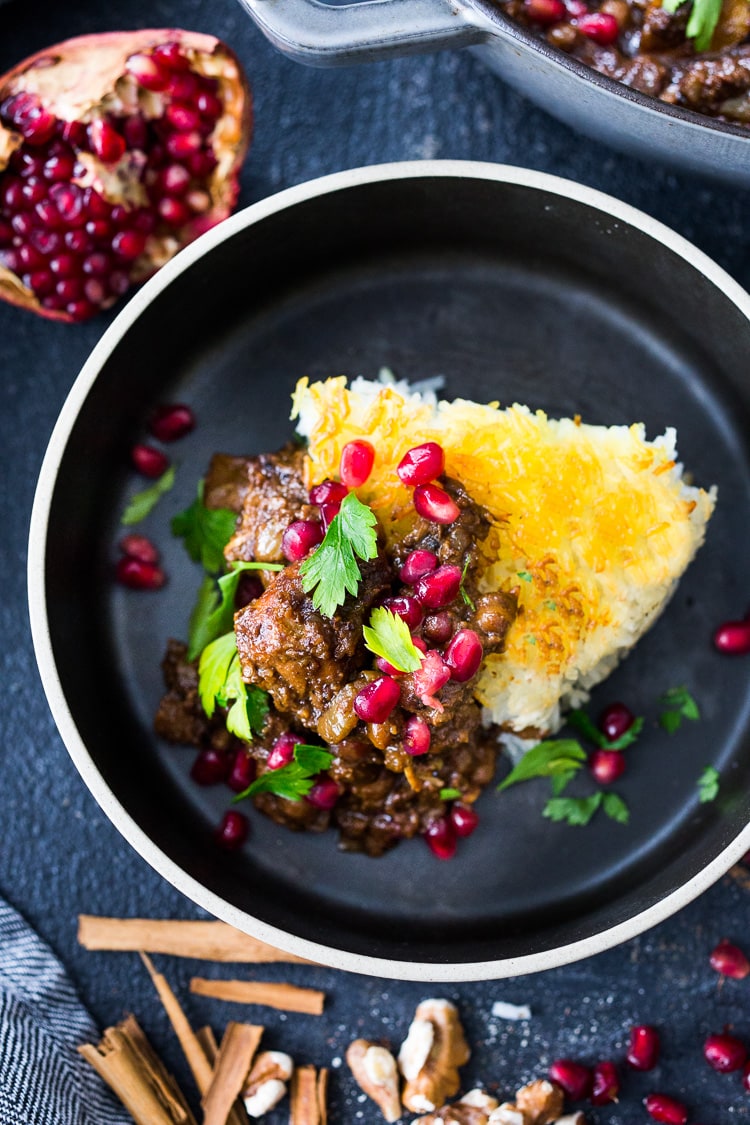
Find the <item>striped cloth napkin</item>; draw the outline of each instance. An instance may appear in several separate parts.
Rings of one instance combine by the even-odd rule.
[[[91,1018],[79,1001],[61,963],[17,912],[0,898],[0,1125],[132,1125],[132,1120],[75,1048],[83,1042],[98,1042],[100,1036]]]

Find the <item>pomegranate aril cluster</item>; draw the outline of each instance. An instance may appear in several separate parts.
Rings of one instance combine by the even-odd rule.
[[[176,43],[130,58],[127,69],[144,91],[160,88],[168,102],[161,118],[148,119],[141,113],[113,113],[85,123],[60,119],[44,108],[37,95],[21,91],[0,103],[0,120],[5,127],[22,135],[23,143],[12,155],[7,169],[0,177],[0,263],[17,275],[45,309],[79,322],[109,306],[135,282],[153,271],[147,251],[151,237],[171,236],[211,207],[208,179],[217,163],[209,139],[222,110],[216,80],[192,73],[189,61]],[[131,167],[141,165],[138,176],[146,201],[132,207],[109,201],[89,181],[87,161],[90,157],[111,170],[127,157]]]

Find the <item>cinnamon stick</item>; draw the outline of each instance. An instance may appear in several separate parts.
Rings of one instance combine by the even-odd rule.
[[[117,1096],[138,1125],[197,1125],[181,1091],[154,1051],[132,1014],[116,1026],[106,1029],[98,1045],[86,1044],[79,1047],[78,1051],[92,1066]]]
[[[196,1037],[200,1043],[213,1070],[218,1055],[219,1049],[213,1030],[208,1026],[204,1026],[195,1032]],[[227,1118],[227,1125],[249,1125],[248,1117],[242,1099],[238,1099],[234,1103]]]
[[[253,963],[314,963],[290,953],[286,953],[268,944],[244,934],[228,924],[218,921],[155,920],[139,918],[123,919],[79,914],[78,941],[86,948],[93,951],[140,951],[224,962]]]
[[[234,1103],[243,1089],[263,1032],[263,1027],[243,1023],[229,1022],[218,1051],[211,1083],[202,1101],[204,1112],[204,1125],[226,1125]]]
[[[147,969],[172,1026],[179,1041],[199,1091],[203,1095],[211,1084],[213,1069],[204,1049],[189,1023],[175,995],[165,977],[156,971],[149,957],[141,952],[141,957]]]
[[[231,980],[212,980],[196,977],[190,980],[190,989],[192,993],[227,1001],[261,1005],[281,1010],[314,1015],[322,1015],[326,993],[317,990],[299,987],[284,983]]]
[[[327,1125],[326,1095],[328,1071],[323,1067],[319,1074],[313,1066],[302,1066],[295,1069],[292,1079],[290,1098],[290,1125]]]

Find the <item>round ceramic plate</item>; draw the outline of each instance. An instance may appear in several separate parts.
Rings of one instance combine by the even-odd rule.
[[[750,845],[747,663],[718,656],[710,645],[715,625],[744,612],[750,531],[749,298],[693,246],[642,214],[582,186],[520,169],[446,162],[397,165],[347,172],[289,190],[242,212],[183,252],[134,298],[104,336],[72,390],[51,441],[37,491],[30,545],[30,597],[34,640],[45,686],[59,729],[84,779],[108,815],[140,853],[189,897],[243,930],[318,961],[383,976],[451,980],[497,977],[550,967],[605,948],[654,924],[708,886]],[[251,839],[239,854],[217,850],[211,835],[232,794],[195,786],[188,777],[194,752],[164,744],[153,734],[152,719],[163,687],[159,665],[169,636],[183,637],[201,575],[169,532],[170,517],[190,503],[213,451],[247,454],[276,449],[292,436],[289,395],[299,376],[376,375],[383,365],[409,381],[442,374],[445,396],[514,402],[603,425],[644,421],[650,438],[675,425],[682,459],[698,484],[719,486],[719,502],[706,541],[661,620],[592,699],[592,712],[620,697],[648,721],[617,787],[632,813],[625,827],[599,815],[585,828],[550,823],[540,816],[549,788],[542,780],[497,794],[491,786],[477,803],[481,824],[449,863],[435,859],[421,840],[406,842],[378,860],[338,852],[336,834],[293,834],[252,811]],[[128,470],[129,454],[155,404],[187,401],[199,418],[195,432],[169,450],[178,465],[175,486],[142,525],[162,551],[169,584],[159,593],[134,593],[112,582],[120,517],[128,496],[144,485]],[[669,738],[657,725],[660,693],[684,684],[698,701],[702,716]],[[696,780],[708,764],[721,774],[718,799],[701,804]]]

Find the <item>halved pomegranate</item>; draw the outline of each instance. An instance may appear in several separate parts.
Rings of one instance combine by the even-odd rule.
[[[25,60],[0,79],[0,298],[55,320],[80,321],[109,306],[132,285],[143,281],[190,241],[231,214],[238,194],[238,172],[248,147],[251,128],[251,101],[248,85],[234,54],[213,36],[174,29],[99,34],[67,40]]]

